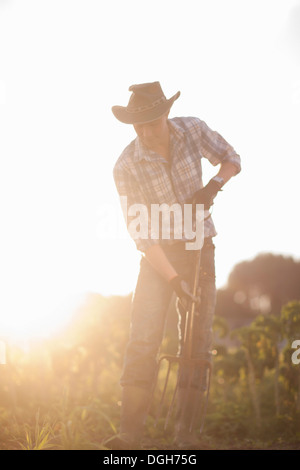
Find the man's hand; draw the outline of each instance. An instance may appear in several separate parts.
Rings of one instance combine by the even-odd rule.
[[[206,186],[201,189],[195,193],[192,199],[192,203],[195,204],[204,204],[204,209],[207,210],[210,208],[213,203],[214,199],[219,191],[221,190],[221,184],[216,181],[213,179],[211,179]]]
[[[190,289],[189,285],[181,276],[177,275],[177,276],[172,279],[171,279],[170,283],[174,290],[181,303],[186,307],[188,302],[192,302],[192,301],[196,302],[200,301],[198,297],[194,296]]]

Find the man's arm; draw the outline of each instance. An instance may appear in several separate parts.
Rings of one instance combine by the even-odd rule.
[[[177,272],[168,259],[165,253],[160,245],[156,244],[149,247],[145,252],[145,257],[158,273],[169,283],[172,279],[177,276]]]
[[[194,194],[192,201],[193,203],[204,204],[204,209],[208,210],[213,203],[213,200],[224,185],[226,183],[234,176],[239,172],[237,165],[229,161],[224,161],[226,162],[222,163],[218,174],[209,181],[208,184]],[[219,182],[218,178],[222,178],[223,182]]]
[[[145,252],[145,257],[150,263],[159,273],[166,281],[170,282],[170,280],[177,276],[177,272],[168,259],[165,253],[160,245],[156,244],[149,247]],[[238,173],[237,166],[230,162],[224,162],[221,166],[219,171],[216,176],[223,178],[224,184],[228,182],[232,177]]]
[[[145,257],[153,267],[170,285],[172,287],[183,306],[186,306],[186,301],[193,301],[197,302],[199,299],[195,296],[194,296],[188,283],[183,279],[178,274],[175,269],[170,262],[164,252],[161,246],[157,244],[150,247],[145,251]]]
[[[224,182],[224,184],[227,182],[234,176],[238,173],[237,166],[230,162],[225,162],[223,163],[222,163],[219,171],[217,175],[216,176],[223,178]]]

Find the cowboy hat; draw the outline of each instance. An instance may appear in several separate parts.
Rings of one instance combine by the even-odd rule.
[[[120,121],[127,124],[134,124],[147,123],[158,119],[170,109],[173,103],[180,95],[180,91],[179,91],[169,99],[166,98],[159,82],[155,82],[151,83],[148,83],[133,85],[128,88],[132,92],[127,107],[119,106],[113,106],[112,111],[115,117]]]

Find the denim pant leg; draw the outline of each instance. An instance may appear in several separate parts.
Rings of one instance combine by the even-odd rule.
[[[167,309],[171,299],[173,291],[169,284],[159,275],[145,258],[141,258],[140,270],[135,291],[133,297],[131,311],[131,319],[130,336],[125,355],[123,371],[120,382],[121,386],[131,385],[136,386],[140,386],[149,389],[153,386],[155,376],[157,368],[157,355],[162,341]]]
[[[200,305],[196,308],[193,335],[193,357],[199,358],[211,361],[211,350],[213,339],[213,332],[212,328],[216,301],[215,268],[215,258],[214,260],[215,247],[211,239],[208,239],[201,250],[201,257],[199,282],[199,286],[201,294],[201,300]],[[207,387],[207,367],[197,366],[194,370],[193,376],[191,381],[191,385],[196,388],[200,388],[204,391]],[[180,375],[179,386],[183,387],[187,386],[189,379],[189,374],[187,370],[181,370]],[[185,319],[185,315],[183,311],[179,317],[178,330],[179,328],[180,343],[182,342],[183,334],[183,327]],[[182,348],[180,346],[180,353]]]

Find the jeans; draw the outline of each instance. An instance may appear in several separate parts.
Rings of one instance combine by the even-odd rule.
[[[133,385],[149,389],[153,388],[157,369],[157,357],[163,337],[167,310],[172,297],[173,291],[168,282],[164,280],[150,264],[144,256],[140,263],[140,269],[136,287],[133,295],[131,311],[130,337],[126,350],[123,369],[120,382],[121,386]],[[194,326],[194,356],[209,359],[213,339],[212,328],[216,297],[215,276],[214,245],[211,238],[205,239],[201,252],[201,265],[199,280],[199,286],[201,290],[201,304],[197,307]],[[174,245],[167,245],[164,250],[172,265],[181,276],[192,284],[192,279],[194,272],[195,250],[185,250],[185,243],[179,242]],[[194,373],[193,382],[193,387],[205,389],[205,380],[203,370]],[[180,343],[182,340],[182,325],[183,319],[180,314],[178,325]],[[186,377],[181,374],[180,379],[180,386],[184,386]]]

